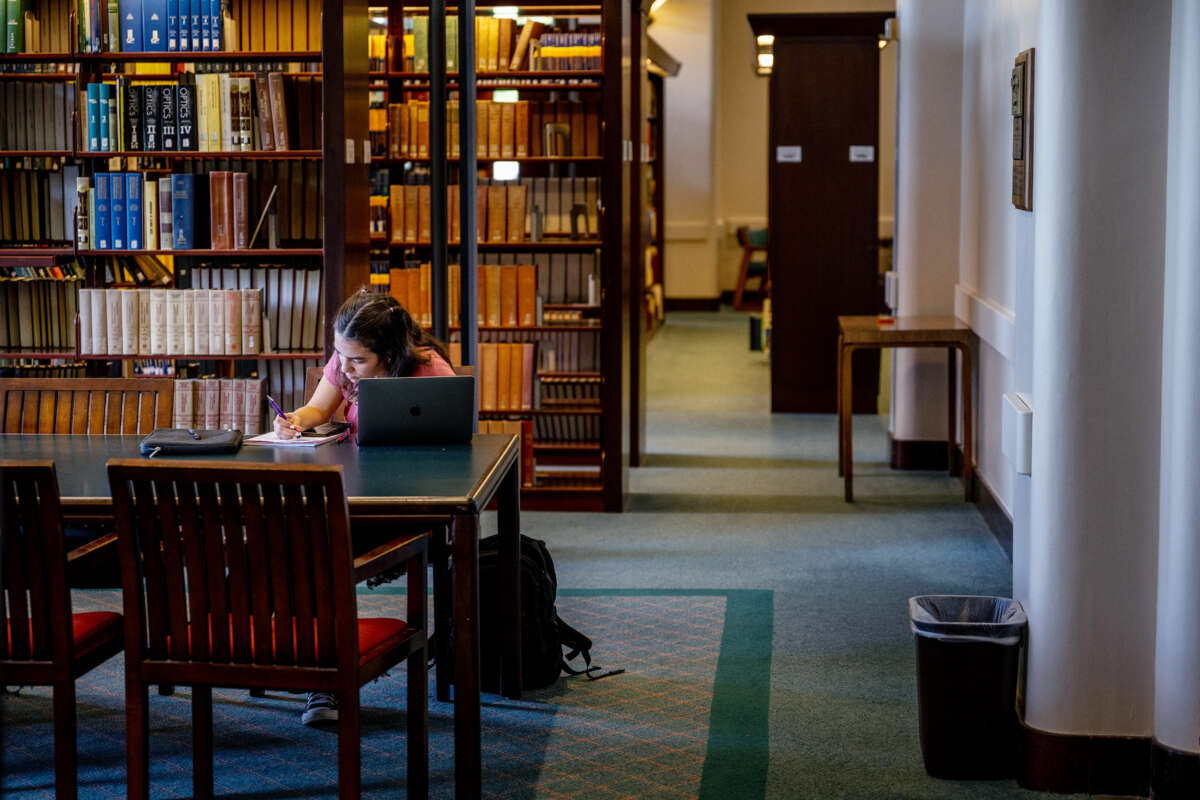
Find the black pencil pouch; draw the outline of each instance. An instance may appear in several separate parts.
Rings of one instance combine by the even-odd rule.
[[[242,442],[242,432],[237,430],[208,430],[173,428],[156,429],[140,441],[140,453],[150,458],[159,455],[224,454],[237,452]]]

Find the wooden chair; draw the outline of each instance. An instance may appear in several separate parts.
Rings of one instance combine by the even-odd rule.
[[[745,227],[739,227],[736,234],[739,244],[743,250],[735,292],[733,305],[736,310],[748,310],[761,308],[762,300],[769,296],[770,282],[766,250],[768,238],[767,229],[752,229]],[[758,300],[755,304],[745,302],[746,281],[751,278],[758,278],[757,292]],[[761,256],[761,260],[757,260],[755,256]]]
[[[2,378],[0,382],[0,431],[5,433],[76,434],[147,434],[159,427],[170,427],[173,420],[174,380],[159,378],[113,379],[109,378]]]
[[[52,461],[0,461],[0,607],[4,616],[4,635],[0,637],[0,685],[49,685],[53,691],[55,797],[74,799],[77,795],[75,679],[120,652],[122,644],[121,614],[100,611],[72,614],[66,575],[67,562],[82,557],[83,553],[65,551],[58,486]]]
[[[356,560],[351,557],[348,510],[339,466],[279,464],[241,466],[227,462],[156,463],[138,459],[114,459],[107,464],[118,528],[125,606],[127,762],[128,797],[149,797],[148,683],[192,685],[194,796],[213,796],[212,687],[337,691],[339,699],[338,744],[339,797],[358,798],[361,789],[359,687],[407,658],[408,797],[427,797],[428,759],[426,652],[426,536],[419,534],[387,543]],[[357,619],[355,584],[365,570],[392,566],[407,563],[407,619]]]

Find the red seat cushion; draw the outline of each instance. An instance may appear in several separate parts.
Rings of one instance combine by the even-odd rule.
[[[72,629],[74,648],[74,653],[77,658],[95,648],[110,641],[114,637],[120,637],[122,633],[122,615],[115,612],[96,611],[72,614]],[[10,653],[12,644],[10,619],[6,625]],[[33,635],[33,625],[31,620],[29,626],[31,640]]]
[[[403,620],[394,618],[359,618],[358,625],[360,664],[365,664],[380,652],[395,646],[417,632]],[[250,647],[252,660],[255,652],[254,620],[250,618]],[[275,620],[272,618],[272,639],[275,643]],[[233,637],[232,619],[230,619],[230,641]],[[212,646],[211,631],[209,643],[211,651]],[[189,641],[192,632],[189,627]],[[168,635],[168,649],[170,638]]]

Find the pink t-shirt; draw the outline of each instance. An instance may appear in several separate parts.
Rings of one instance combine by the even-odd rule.
[[[422,354],[429,356],[429,364],[419,365],[416,370],[412,373],[412,377],[453,377],[455,373],[452,367],[435,351],[431,349],[425,349]],[[326,379],[336,387],[341,388],[338,378],[340,371],[340,356],[335,352],[324,367],[323,374]],[[357,431],[358,411],[357,403],[349,400],[346,390],[342,389],[342,399],[346,402],[345,415],[346,420],[351,424],[352,430]]]

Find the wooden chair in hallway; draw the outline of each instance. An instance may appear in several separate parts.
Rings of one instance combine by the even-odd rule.
[[[173,419],[174,380],[161,378],[2,378],[0,382],[0,433],[74,434],[147,434],[160,427],[170,427]]]
[[[107,464],[118,528],[125,612],[127,765],[128,797],[143,799],[149,796],[149,744],[148,683],[192,685],[194,796],[213,796],[212,701],[213,686],[338,692],[338,796],[358,799],[361,788],[359,687],[400,662],[407,660],[407,797],[428,796],[428,719],[426,661],[426,536],[417,534],[387,542],[356,560],[351,555],[348,509],[340,466],[288,464],[241,465],[227,461],[155,462],[138,459],[114,459]],[[407,565],[406,619],[357,618],[355,584],[364,571],[401,565]]]
[[[770,288],[770,281],[767,257],[768,229],[753,229],[745,227],[739,227],[736,232],[737,240],[743,251],[734,297],[733,305],[736,310],[748,310],[761,308],[762,300],[769,296]],[[745,302],[746,282],[751,278],[758,279],[757,292],[758,298],[755,304]]]
[[[0,460],[0,604],[4,626],[0,641],[0,684],[52,686],[55,780],[55,797],[66,800],[77,797],[75,680],[119,652],[123,642],[121,614],[101,611],[72,614],[66,575],[68,561],[82,560],[86,552],[65,550],[58,485],[53,462]]]

